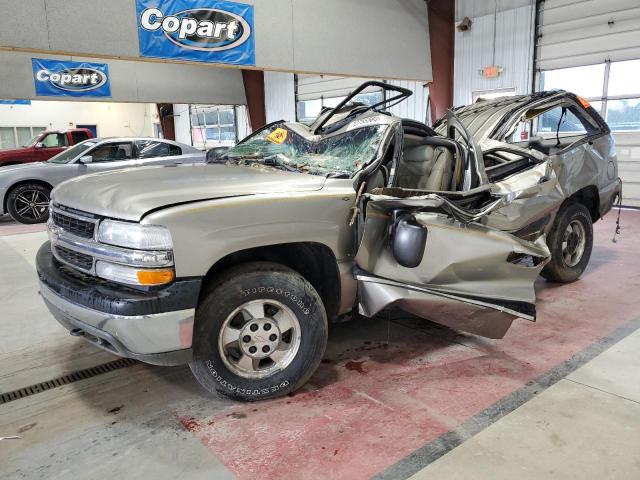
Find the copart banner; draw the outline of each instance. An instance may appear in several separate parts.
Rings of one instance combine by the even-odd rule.
[[[101,97],[111,97],[108,65],[100,63],[76,62],[32,58],[32,63],[36,95],[43,96]]]
[[[226,1],[159,0],[137,0],[138,30],[141,56],[194,61],[243,65],[255,65],[254,22],[253,6]]]

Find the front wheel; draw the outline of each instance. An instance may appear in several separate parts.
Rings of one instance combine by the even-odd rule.
[[[325,351],[327,339],[327,318],[323,303],[313,286],[297,272],[278,264],[267,262],[255,262],[231,269],[210,288],[197,310],[193,339],[193,360],[190,367],[195,377],[206,390],[240,400],[250,401],[282,396],[302,386],[317,368]]]
[[[7,209],[12,218],[18,222],[24,224],[34,224],[46,222],[49,217],[49,205],[51,189],[41,184],[33,183],[27,183],[12,189],[8,195],[7,200]]]
[[[563,207],[558,214],[547,239],[547,243],[551,253],[551,259],[541,272],[542,276],[548,280],[565,283],[573,282],[579,278],[587,267],[592,252],[593,240],[593,231],[591,215],[587,208],[583,204],[574,203]]]

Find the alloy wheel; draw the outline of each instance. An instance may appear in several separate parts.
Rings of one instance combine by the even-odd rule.
[[[300,326],[297,318],[293,311],[283,304],[277,301],[270,299],[248,301],[232,312],[224,321],[218,337],[218,345],[220,356],[227,367],[234,373],[245,378],[265,378],[287,367],[295,357],[300,345]]]
[[[585,228],[581,222],[577,220],[572,220],[567,226],[564,233],[562,245],[562,256],[564,261],[567,266],[572,267],[579,263],[583,255],[586,244],[586,233]]]
[[[38,190],[27,190],[20,193],[14,200],[15,210],[18,215],[31,220],[39,220],[45,217],[47,213],[49,204],[49,199],[46,194]]]

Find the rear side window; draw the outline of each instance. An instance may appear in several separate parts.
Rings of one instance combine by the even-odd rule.
[[[138,152],[138,158],[142,159],[149,158],[153,158],[169,156],[178,156],[183,154],[179,147],[168,143],[153,141],[138,141],[136,144]]]
[[[558,131],[561,133],[570,133],[583,134],[587,133],[587,128],[594,129],[586,121],[581,119],[567,107],[564,112],[564,115],[561,107],[557,107],[543,113],[539,118],[538,122],[538,132],[543,133],[554,133]]]
[[[82,131],[73,131],[72,134],[73,143],[76,144],[88,139],[89,139],[89,135],[86,132]]]

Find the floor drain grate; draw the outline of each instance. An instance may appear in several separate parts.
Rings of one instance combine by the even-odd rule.
[[[9,392],[0,394],[0,404],[6,403],[23,398],[68,384],[130,366],[140,362],[132,359],[122,358],[107,363],[81,370],[43,382],[16,390]]]

